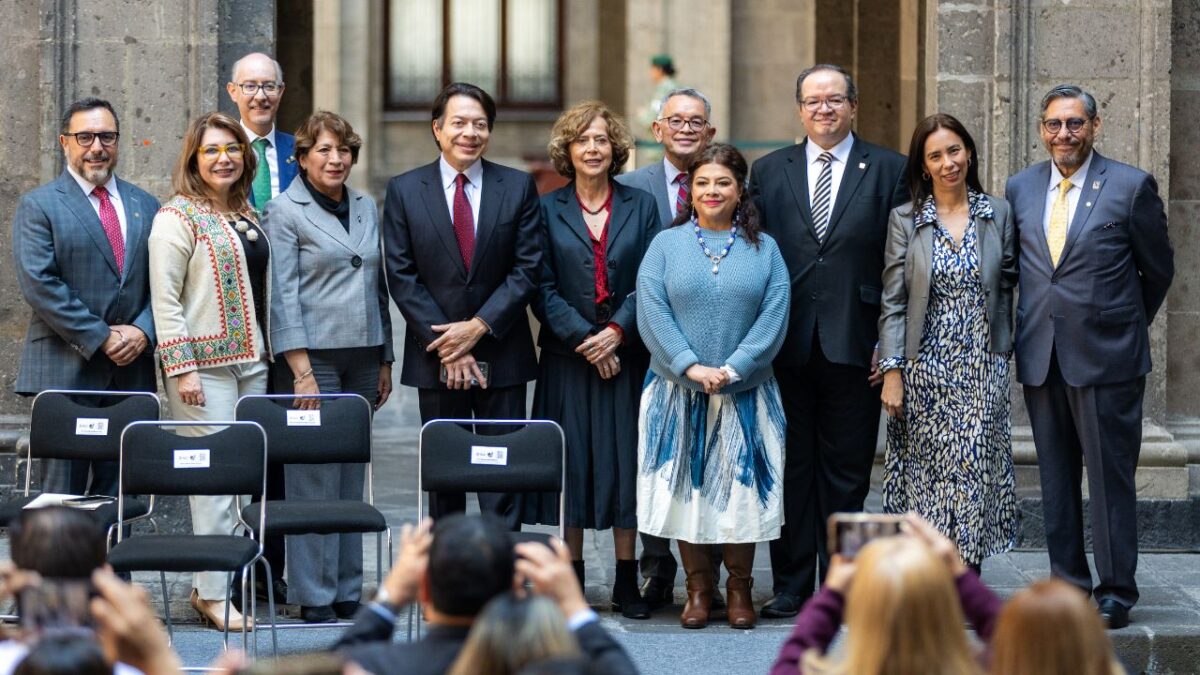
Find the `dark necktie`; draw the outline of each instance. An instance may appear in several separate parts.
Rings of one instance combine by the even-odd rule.
[[[465,267],[469,272],[475,243],[474,220],[470,202],[465,191],[465,185],[470,182],[465,174],[459,173],[456,178],[456,185],[453,203],[453,227]]]
[[[684,172],[677,175],[674,182],[678,185],[678,189],[676,197],[676,215],[686,212],[689,203],[690,189],[690,185],[688,181],[688,174]]]
[[[834,157],[830,152],[824,152],[817,158],[823,165],[819,174],[813,196],[812,209],[813,221],[816,234],[819,241],[824,241],[829,224],[831,208],[831,192],[832,172],[831,168]]]
[[[112,248],[118,271],[123,273],[125,248],[118,215],[110,199],[107,189],[103,186],[95,187],[92,192],[98,199],[100,203],[99,214],[102,226]]]

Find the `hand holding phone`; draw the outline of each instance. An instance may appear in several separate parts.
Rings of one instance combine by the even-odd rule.
[[[877,538],[901,534],[904,517],[899,515],[856,513],[837,513],[830,516],[828,523],[828,549],[831,555],[838,554],[849,560],[853,559],[861,548],[871,541]]]

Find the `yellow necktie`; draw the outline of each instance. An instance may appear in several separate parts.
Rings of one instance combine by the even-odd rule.
[[[1069,180],[1064,178],[1059,185],[1059,193],[1052,206],[1047,234],[1047,239],[1052,265],[1057,267],[1061,255],[1065,246],[1069,220],[1069,209],[1068,194],[1073,185]]]

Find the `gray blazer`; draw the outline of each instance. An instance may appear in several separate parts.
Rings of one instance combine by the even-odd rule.
[[[350,204],[350,227],[348,233],[336,217],[315,202],[302,180],[294,180],[286,190],[266,205],[263,216],[263,226],[272,244],[272,259],[271,344],[276,354],[296,349],[329,349],[383,346],[383,361],[394,361],[388,295],[376,205],[372,198],[360,191],[348,188]]]
[[[118,178],[117,183],[126,217],[125,272],[118,271],[112,249],[97,214],[73,177],[65,169],[58,179],[21,196],[12,227],[14,268],[21,292],[32,309],[15,388],[17,393],[32,394],[49,388],[155,390],[154,328],[149,295],[147,239],[159,204],[150,194]],[[134,324],[148,336],[150,346],[133,363],[120,368],[99,350],[110,333],[109,325]]]
[[[912,204],[908,203],[892,210],[890,215],[883,276],[882,310],[879,322],[880,360],[900,356],[912,360],[917,357],[922,340],[932,275],[933,226],[929,224],[914,228]],[[1000,354],[1013,349],[1013,290],[1017,282],[1017,255],[1011,208],[1006,201],[998,197],[986,196],[993,209],[993,219],[980,219],[976,224],[981,276],[990,331],[989,351]]]
[[[673,196],[668,196],[663,161],[661,159],[653,163],[631,172],[617,176],[615,180],[619,183],[648,192],[654,197],[662,227],[668,227],[673,219],[671,213],[669,201]]]

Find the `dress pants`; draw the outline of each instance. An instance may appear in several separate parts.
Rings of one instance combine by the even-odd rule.
[[[245,395],[266,393],[268,369],[265,359],[249,363],[198,369],[206,401],[205,406],[194,406],[183,403],[178,393],[178,377],[164,377],[170,415],[173,420],[186,422],[225,421],[234,419],[237,399]],[[237,523],[236,510],[249,503],[249,496],[189,496],[194,535],[233,535]],[[230,578],[223,572],[201,572],[194,575],[194,586],[202,600],[225,600]],[[192,436],[205,435],[216,431],[218,427],[202,428],[179,428],[180,435]]]
[[[1135,604],[1139,596],[1135,578],[1138,555],[1135,474],[1141,445],[1144,377],[1112,384],[1078,387],[1065,383],[1056,356],[1052,353],[1046,380],[1042,385],[1023,387],[1038,458],[1047,544],[1053,576],[1064,579],[1100,600],[1111,599],[1128,608]],[[1081,493],[1082,461],[1087,466],[1093,549],[1099,583],[1094,589],[1085,552]]]
[[[790,593],[806,600],[814,593],[828,565],[827,520],[832,513],[861,511],[870,487],[870,478],[876,450],[881,405],[878,388],[868,385],[869,368],[833,363],[827,360],[820,347],[820,340],[814,335],[809,362],[802,366],[775,366],[775,374],[779,385],[787,423],[783,495],[785,522],[779,539],[770,543],[774,593]]]
[[[357,533],[321,534],[287,536],[288,603],[306,606],[327,606],[335,602],[360,601],[363,581],[363,558],[362,535]],[[373,406],[377,396],[381,354],[381,347],[333,349],[309,349],[308,356],[318,386],[322,394],[349,393],[361,395]],[[284,467],[286,478],[286,499],[293,501],[312,500],[363,500],[366,464],[291,464]],[[293,394],[293,376],[286,367],[277,368],[276,391],[281,394]]]
[[[526,394],[527,384],[506,387],[472,388],[465,390],[433,389],[418,388],[419,411],[423,423],[436,419],[527,419]],[[501,518],[512,531],[520,531],[521,512],[518,495],[509,493],[478,493],[481,511],[494,513]],[[466,493],[429,493],[429,514],[435,519],[454,513],[465,511]],[[475,431],[482,435],[499,435],[513,431],[513,427],[479,425]]]

